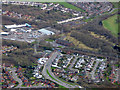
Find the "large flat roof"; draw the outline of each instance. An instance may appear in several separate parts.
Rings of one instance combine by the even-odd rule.
[[[1,35],[4,34],[8,35],[10,33],[8,32],[2,32],[0,33]]]
[[[28,26],[32,26],[26,23],[25,24],[17,25],[16,24],[12,25],[5,25],[5,27],[9,29],[14,28],[18,28]]]
[[[44,28],[41,29],[37,31],[41,32],[43,34],[52,35],[56,34],[55,33]]]
[[[16,25],[5,25],[6,28],[11,29],[9,28],[14,28],[25,27],[26,25],[27,24],[18,25],[14,24]]]

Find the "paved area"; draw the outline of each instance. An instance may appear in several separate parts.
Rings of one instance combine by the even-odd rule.
[[[68,84],[63,82],[57,78],[55,76],[52,72],[51,69],[52,62],[57,56],[58,54],[59,56],[59,52],[55,51],[57,52],[53,52],[51,56],[44,66],[42,73],[44,77],[57,83],[58,84],[63,86],[67,88],[75,88],[77,86],[70,85]],[[47,71],[47,69],[50,74],[54,79],[53,79],[48,75]]]
[[[94,75],[97,67],[99,63],[99,61],[96,61],[96,63],[91,73],[92,77],[92,79],[95,79],[95,75]]]
[[[68,68],[68,69],[76,71],[80,71],[77,69],[73,69],[73,65],[74,67],[76,60],[77,62],[78,57],[76,55],[73,61],[69,67]]]
[[[14,80],[18,81],[19,84],[17,84],[19,85],[14,88],[21,88],[21,86],[23,83],[21,79],[17,77],[17,74],[15,73],[16,69],[14,68],[6,68],[12,71],[12,75],[14,79]]]

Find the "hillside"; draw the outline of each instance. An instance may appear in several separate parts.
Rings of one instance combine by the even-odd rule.
[[[116,15],[112,16],[108,18],[107,19],[102,21],[104,27],[109,30],[111,31],[111,33],[117,37],[118,35],[118,26],[119,22],[117,22],[118,16],[119,15]]]

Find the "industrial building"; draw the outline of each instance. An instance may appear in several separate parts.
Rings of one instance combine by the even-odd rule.
[[[5,25],[5,28],[9,29],[16,28],[26,27],[30,27],[32,26],[27,23],[24,24],[19,25],[13,24],[15,25]]]
[[[5,36],[9,35],[9,32],[1,32],[0,34]]]
[[[37,31],[39,32],[46,35],[54,35],[55,33],[44,28]]]

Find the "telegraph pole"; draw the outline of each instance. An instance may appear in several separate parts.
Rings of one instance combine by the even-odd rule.
[[[36,44],[34,44],[34,54],[38,53],[37,52]]]

